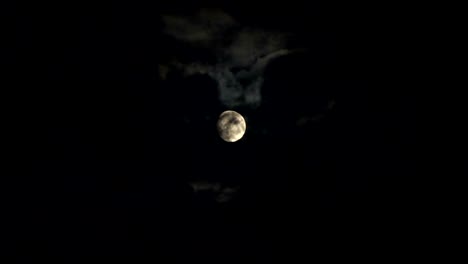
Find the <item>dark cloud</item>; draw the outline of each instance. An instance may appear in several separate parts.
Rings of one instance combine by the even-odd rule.
[[[166,27],[165,32],[170,35],[179,40],[193,44],[204,45],[212,44],[215,40],[219,40],[226,29],[235,25],[235,20],[228,15],[216,9],[203,9],[195,16],[191,17],[183,16],[185,17],[178,16],[164,15],[162,18]]]
[[[190,187],[191,186],[195,194],[206,193],[210,193],[215,201],[219,203],[223,203],[231,201],[236,194],[239,188],[238,186],[225,186],[218,182],[207,182],[199,181],[190,183]]]
[[[165,24],[165,32],[176,39],[196,47],[209,48],[214,54],[217,62],[208,64],[197,60],[190,63],[182,63],[176,60],[170,63],[171,68],[180,70],[187,76],[195,74],[206,74],[217,82],[221,102],[229,107],[244,105],[255,107],[261,103],[261,88],[263,84],[263,72],[267,65],[276,58],[292,52],[286,48],[286,35],[278,32],[270,32],[260,29],[240,26],[232,17],[220,10],[203,9],[196,16],[190,17],[172,16],[168,15],[162,16]],[[164,66],[160,72],[163,79],[167,76],[168,68]]]

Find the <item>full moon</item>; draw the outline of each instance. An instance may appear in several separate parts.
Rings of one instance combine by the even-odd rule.
[[[235,142],[242,138],[245,132],[246,128],[246,123],[243,117],[238,113],[231,110],[222,112],[218,120],[217,125],[218,132],[220,136],[224,141],[229,142]]]

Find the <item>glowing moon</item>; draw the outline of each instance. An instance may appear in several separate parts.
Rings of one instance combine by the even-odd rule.
[[[223,112],[220,116],[218,120],[217,125],[218,132],[220,136],[224,141],[229,142],[235,142],[242,138],[245,132],[246,128],[246,123],[243,117],[238,113],[234,111],[229,110]]]

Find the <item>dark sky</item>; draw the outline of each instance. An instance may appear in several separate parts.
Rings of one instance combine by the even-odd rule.
[[[414,173],[412,145],[415,127],[412,103],[401,77],[404,62],[398,60],[404,45],[393,27],[396,22],[390,7],[366,3],[335,3],[289,1],[277,4],[246,1],[204,1],[193,4],[175,0],[172,7],[116,1],[111,3],[11,6],[15,27],[14,49],[6,57],[21,101],[19,111],[24,121],[19,132],[22,158],[7,194],[12,215],[10,253],[21,260],[32,260],[46,255],[62,263],[87,263],[87,259],[143,263],[169,259],[169,263],[205,262],[226,263],[269,263],[275,260],[293,264],[295,259],[345,258],[349,260],[369,256],[370,252],[405,251],[388,242],[395,239],[405,221],[396,213],[404,202],[400,189],[404,189],[405,179]],[[261,57],[280,49],[288,50],[287,54],[273,58],[253,76],[238,82],[242,89],[261,77],[255,102],[230,103],[222,100],[224,73],[217,79],[218,70],[183,72],[195,65],[221,66],[229,74],[250,69]],[[216,132],[216,119],[226,109],[238,110],[247,120],[247,133],[237,143],[225,143]],[[206,27],[197,14],[214,3],[214,13],[228,15],[236,22],[232,27],[222,26],[222,33],[212,29],[202,40],[186,41],[187,35]],[[239,32],[267,32],[267,41],[254,48],[260,55],[236,55],[255,38],[255,33],[249,33],[242,44],[235,45]],[[174,30],[163,19],[163,15],[191,20]],[[282,44],[262,53],[275,36],[281,36]],[[232,63],[243,56],[254,61],[247,65]],[[209,14],[217,27],[220,17]],[[161,68],[170,70],[163,78]]]

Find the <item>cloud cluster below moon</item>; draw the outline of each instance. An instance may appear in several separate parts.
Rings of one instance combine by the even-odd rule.
[[[219,182],[211,182],[198,181],[194,182],[191,182],[190,185],[192,188],[195,195],[198,195],[202,193],[210,193],[213,197],[215,202],[221,203],[225,203],[231,201],[239,190],[239,186],[226,186]]]
[[[201,61],[183,62],[177,59],[165,65],[160,65],[160,78],[165,79],[170,69],[182,71],[187,76],[195,74],[206,74],[217,82],[221,102],[228,107],[234,107],[244,105],[255,107],[259,106],[261,102],[261,88],[263,84],[263,73],[267,65],[276,58],[289,54],[290,50],[286,49],[286,33],[270,32],[257,28],[242,26],[232,17],[221,10],[213,9],[203,9],[193,17],[168,15],[162,17],[165,27],[165,33],[179,41],[200,49],[207,50],[214,55],[216,62]]]

